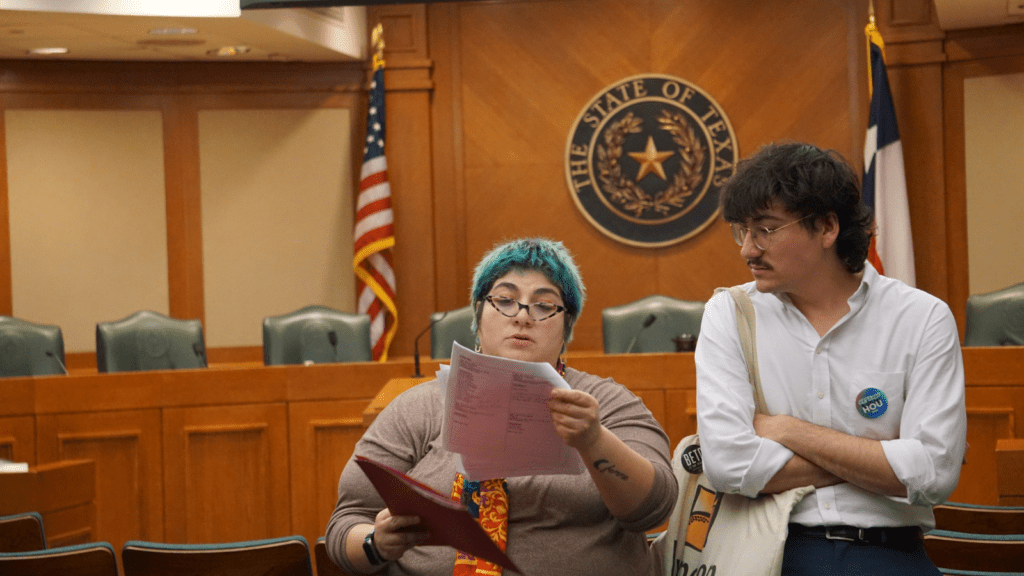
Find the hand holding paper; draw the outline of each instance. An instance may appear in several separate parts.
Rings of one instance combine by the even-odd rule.
[[[541,362],[525,362],[475,353],[455,343],[450,369],[438,374],[445,382],[445,412],[442,430],[442,445],[448,450],[459,454],[467,477],[474,480],[505,477],[552,474],[579,474],[584,472],[584,465],[577,452],[567,445],[553,423],[549,405],[552,389],[571,390],[565,381],[550,364]],[[568,416],[573,426],[587,428],[579,418],[583,415],[574,413]]]

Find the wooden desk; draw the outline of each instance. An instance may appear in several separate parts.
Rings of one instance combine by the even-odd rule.
[[[337,478],[364,430],[364,414],[371,405],[384,406],[390,393],[381,389],[392,379],[411,379],[412,357],[380,363],[322,364],[306,366],[213,365],[207,369],[0,379],[0,455],[35,465],[70,459],[94,460],[96,472],[96,539],[109,541],[118,549],[128,538],[173,542],[217,542],[301,534],[311,541],[322,535],[336,500]],[[964,351],[971,451],[954,501],[997,503],[995,444],[998,439],[1024,438],[1024,396],[1024,347],[970,348]],[[568,354],[568,365],[590,373],[611,377],[641,397],[675,443],[695,429],[695,367],[692,353],[615,355],[579,352]],[[433,374],[439,362],[423,362],[422,373]]]
[[[96,521],[95,495],[96,473],[95,463],[90,460],[66,460],[30,467],[28,472],[0,474],[0,516],[33,511],[42,515],[48,547],[57,547],[94,541]]]
[[[380,412],[393,400],[402,393],[418,384],[432,380],[432,377],[413,378],[398,378],[389,380],[381,389],[375,398],[367,407],[362,414],[364,428],[368,428]]]
[[[1024,506],[1024,439],[998,439],[996,447],[997,477],[999,500],[999,505],[1008,506]]]

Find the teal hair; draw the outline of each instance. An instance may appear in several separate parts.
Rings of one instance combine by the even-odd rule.
[[[544,274],[550,282],[560,290],[566,310],[564,314],[565,343],[571,342],[573,326],[582,310],[585,298],[585,289],[581,276],[572,256],[562,243],[542,238],[527,238],[510,241],[496,246],[481,259],[474,272],[471,302],[475,310],[472,330],[476,334],[482,313],[482,306],[479,305],[488,294],[497,280],[514,270],[526,271],[535,270]]]

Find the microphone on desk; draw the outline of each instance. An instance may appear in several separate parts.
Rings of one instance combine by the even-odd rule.
[[[440,317],[435,320],[432,320],[425,329],[418,334],[414,340],[414,378],[418,378],[422,377],[420,370],[420,356],[418,346],[418,339],[422,336],[435,324],[441,320],[447,315],[448,311],[445,311]]]
[[[649,327],[655,322],[657,318],[655,314],[651,313],[644,321],[641,327],[634,336],[626,350],[625,353],[631,353],[636,343],[639,336],[643,331]]]
[[[338,340],[337,333],[333,330],[329,330],[327,334],[328,339],[333,349],[333,357],[336,362],[338,358],[338,347],[337,349]]]
[[[53,358],[57,363],[60,367],[65,375],[70,375],[65,365],[60,359],[58,355],[51,351],[47,350],[45,353],[47,356]]]

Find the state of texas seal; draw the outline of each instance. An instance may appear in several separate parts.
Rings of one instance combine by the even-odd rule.
[[[710,225],[718,215],[718,193],[721,186],[735,171],[738,149],[735,133],[725,113],[715,100],[702,89],[684,80],[667,75],[645,74],[623,79],[605,88],[583,108],[569,133],[565,156],[566,180],[576,205],[592,225],[616,241],[638,247],[664,247],[689,239]]]

